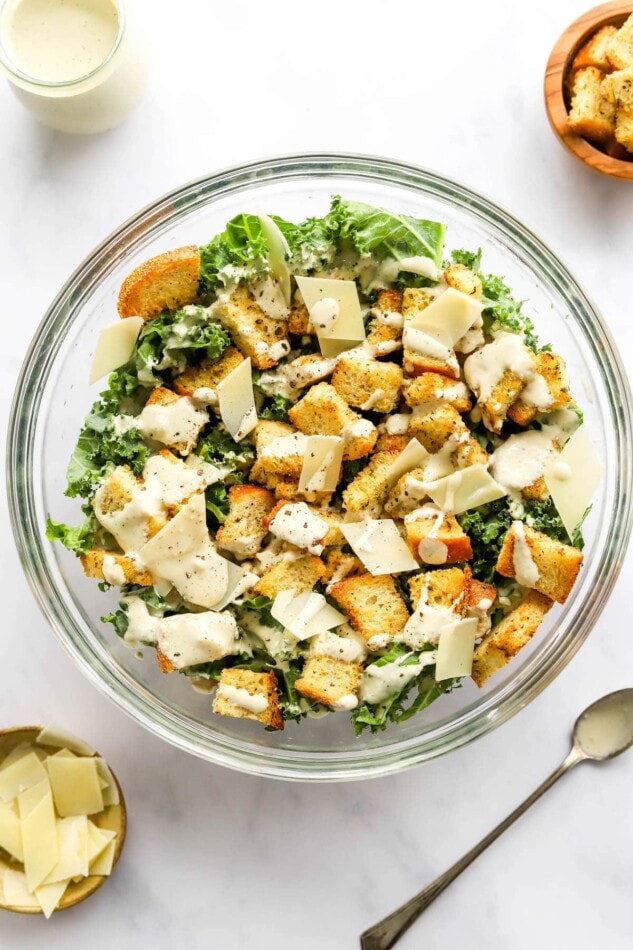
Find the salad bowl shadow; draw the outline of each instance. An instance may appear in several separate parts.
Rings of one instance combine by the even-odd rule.
[[[228,169],[181,187],[138,213],[96,248],[65,284],[45,314],[24,361],[13,402],[8,443],[8,490],[14,536],[29,583],[55,635],[91,682],[138,722],[174,745],[216,763],[258,775],[305,781],[360,779],[397,772],[461,746],[504,722],[534,698],[566,665],[591,631],[613,587],[631,530],[632,497],[623,487],[631,484],[631,394],[617,350],[599,313],[557,255],[511,214],[461,184],[420,168],[387,159],[353,155],[312,154],[285,156]],[[287,724],[283,732],[269,733],[256,723],[213,716],[209,696],[192,690],[185,677],[162,675],[152,654],[141,660],[99,618],[118,601],[114,591],[102,594],[70,553],[45,539],[47,514],[71,523],[78,521],[78,501],[64,496],[66,465],[87,411],[97,394],[88,384],[86,368],[102,327],[113,320],[119,286],[131,269],[154,254],[184,245],[205,244],[238,212],[262,210],[295,221],[325,213],[333,194],[411,215],[446,223],[446,248],[482,248],[484,271],[503,275],[534,320],[537,333],[566,358],[574,391],[584,393],[585,421],[606,468],[585,528],[585,564],[566,605],[552,609],[534,641],[480,690],[470,680],[414,717],[376,733],[355,735],[345,714]]]

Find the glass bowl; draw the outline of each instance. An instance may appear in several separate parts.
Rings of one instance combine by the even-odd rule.
[[[592,629],[614,584],[631,529],[631,393],[611,336],[594,306],[553,252],[517,220],[485,198],[440,175],[395,161],[361,156],[316,154],[284,157],[234,168],[186,185],[148,206],[111,235],[77,269],[53,302],[36,333],[22,369],[13,406],[9,433],[8,484],[13,530],[28,580],[52,629],[89,679],[120,707],[157,735],[202,758],[250,773],[297,780],[332,780],[370,777],[398,771],[456,748],[502,723],[529,702],[563,669]],[[161,674],[150,649],[141,660],[99,619],[118,600],[115,590],[103,595],[70,552],[44,538],[46,515],[76,524],[80,519],[79,503],[64,496],[66,465],[84,418],[99,388],[88,386],[88,366],[101,328],[115,317],[117,291],[126,273],[149,256],[180,245],[208,242],[237,212],[261,209],[295,220],[325,212],[334,193],[412,215],[434,218],[447,222],[447,247],[484,248],[484,269],[504,275],[520,299],[526,299],[538,332],[567,360],[574,392],[585,410],[586,423],[605,464],[605,473],[586,525],[586,560],[567,605],[553,608],[534,640],[480,691],[470,680],[411,720],[376,735],[355,736],[346,714],[288,724],[282,733],[268,733],[257,723],[214,716],[209,696],[194,691],[184,676]]]

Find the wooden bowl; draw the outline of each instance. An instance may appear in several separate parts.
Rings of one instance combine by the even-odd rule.
[[[109,806],[98,815],[89,816],[91,820],[100,827],[117,832],[116,845],[113,866],[113,871],[119,859],[125,841],[127,826],[127,812],[122,792],[117,777],[112,773],[118,789],[120,800],[119,804]],[[55,753],[58,748],[37,744],[35,740],[43,727],[39,726],[25,726],[0,730],[0,762],[18,745],[28,743],[50,753]],[[66,890],[55,913],[73,906],[91,896],[109,877],[93,875],[83,879],[77,883],[71,881]],[[0,908],[21,914],[42,914],[41,908],[29,906],[18,906],[6,904],[0,898]],[[0,846],[0,878],[6,868],[15,869],[17,864],[4,849]]]
[[[624,0],[624,2],[610,2],[594,8],[573,22],[561,36],[554,47],[547,64],[544,88],[546,110],[552,127],[562,144],[578,159],[597,172],[622,179],[633,180],[633,161],[625,161],[611,157],[569,129],[567,122],[568,115],[567,76],[574,58],[579,50],[597,30],[606,25],[621,26],[633,11],[633,0]]]

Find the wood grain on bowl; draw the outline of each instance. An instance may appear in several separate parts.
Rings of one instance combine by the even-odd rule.
[[[601,27],[608,25],[620,27],[633,12],[633,0],[621,0],[601,5],[588,11],[572,23],[561,36],[553,48],[546,69],[544,89],[546,109],[550,123],[555,133],[564,146],[579,160],[598,173],[626,180],[633,180],[633,154],[630,161],[611,156],[570,129],[568,122],[569,106],[569,73],[576,54]]]

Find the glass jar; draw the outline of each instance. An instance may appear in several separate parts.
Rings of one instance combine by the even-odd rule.
[[[0,0],[0,63],[16,96],[40,123],[65,133],[94,134],[115,127],[127,118],[138,104],[146,86],[148,60],[146,46],[140,27],[122,0],[40,0]],[[99,48],[103,47],[103,59],[99,55]]]

